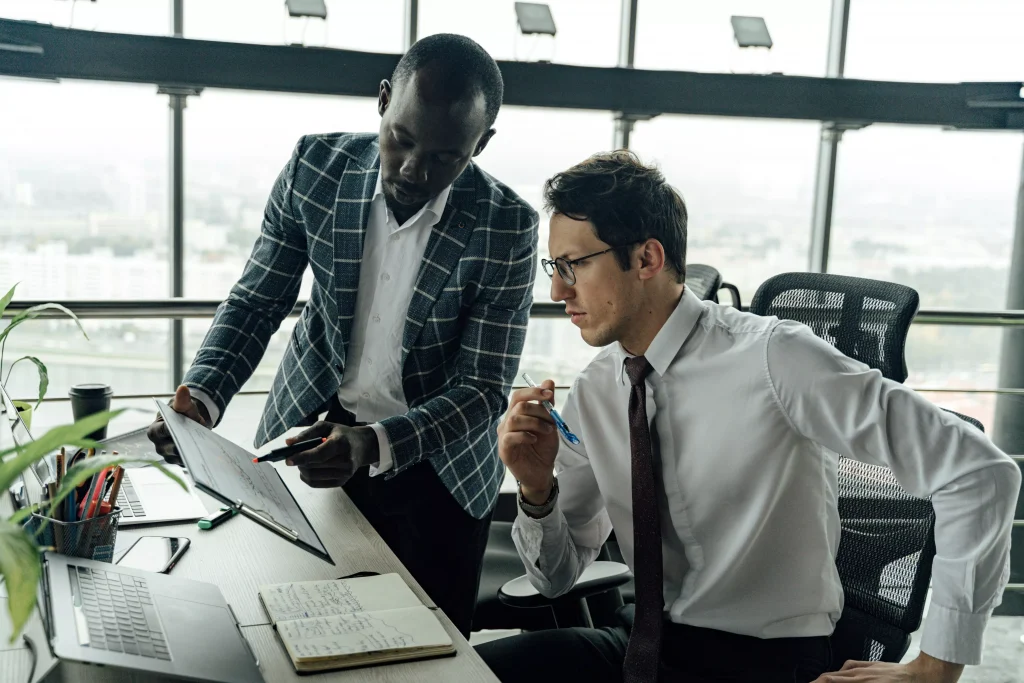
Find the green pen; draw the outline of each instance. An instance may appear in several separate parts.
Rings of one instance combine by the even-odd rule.
[[[208,530],[213,528],[237,513],[237,509],[226,507],[221,507],[219,512],[199,520],[198,523],[198,527],[203,530]]]

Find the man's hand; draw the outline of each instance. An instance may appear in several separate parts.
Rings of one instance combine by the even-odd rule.
[[[905,664],[896,664],[875,662],[847,661],[839,672],[825,673],[812,683],[957,683],[965,666],[937,659],[922,652],[916,659]]]
[[[162,416],[158,414],[155,421],[150,425],[147,431],[147,436],[155,445],[157,453],[165,458],[168,463],[180,465],[182,462]],[[170,404],[173,410],[204,426],[208,426],[210,421],[208,412],[205,405],[191,397],[188,387],[181,385],[177,390]]]
[[[501,459],[520,483],[523,496],[530,504],[542,505],[549,496],[553,485],[554,463],[559,448],[559,439],[554,420],[539,402],[544,399],[554,402],[554,381],[545,380],[540,387],[519,389],[511,395],[509,412],[498,427],[498,452]]]
[[[286,460],[286,465],[299,467],[301,481],[314,488],[342,487],[359,468],[379,462],[379,444],[377,435],[371,426],[349,427],[338,424],[320,421],[296,436],[286,439],[287,445],[314,438],[326,438],[325,442],[313,448],[294,455]]]

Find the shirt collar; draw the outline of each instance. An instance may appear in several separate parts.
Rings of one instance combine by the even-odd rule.
[[[654,372],[663,377],[678,354],[683,344],[693,330],[705,308],[705,304],[692,293],[689,288],[685,287],[683,293],[675,309],[658,332],[644,355]],[[628,381],[624,364],[626,359],[632,357],[621,344],[617,343],[620,371],[620,382],[624,383]]]
[[[447,204],[452,187],[450,184],[426,203],[408,222],[412,222],[425,212],[431,212],[435,219],[439,219],[443,214],[444,209]],[[382,186],[382,175],[378,169],[377,179],[373,196],[371,201],[376,201],[379,196],[383,202],[384,197]],[[393,218],[392,212],[385,202],[385,209],[389,217]]]

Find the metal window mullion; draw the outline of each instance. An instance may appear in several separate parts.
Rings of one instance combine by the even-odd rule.
[[[622,0],[620,23],[619,53],[617,62],[617,66],[621,68],[633,68],[635,55],[637,17],[639,0]],[[613,149],[628,149],[630,145],[630,137],[635,121],[620,111],[615,115],[612,146]]]
[[[184,296],[184,141],[183,137],[185,94],[168,94],[171,113],[170,120],[171,136],[170,145],[171,167],[170,190],[170,297],[179,298]],[[175,317],[171,320],[170,339],[170,377],[172,390],[178,385],[184,374],[184,319]],[[183,12],[184,0],[173,0],[172,7],[173,36],[183,38]]]
[[[418,0],[405,0],[404,25],[403,49],[407,51],[418,39]]]
[[[829,258],[834,201],[835,179],[838,151],[843,129],[830,121],[822,121],[821,134],[817,160],[816,179],[814,194],[808,270],[812,272],[827,272]],[[833,0],[826,68],[826,76],[830,78],[843,78],[844,74],[849,22],[850,0]]]

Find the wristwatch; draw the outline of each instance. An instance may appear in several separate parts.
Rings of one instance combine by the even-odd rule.
[[[527,516],[538,519],[547,516],[552,510],[557,500],[559,490],[557,477],[554,476],[551,491],[546,501],[541,505],[534,505],[525,500],[522,493],[521,482],[517,482],[518,493],[517,498],[519,506]]]

